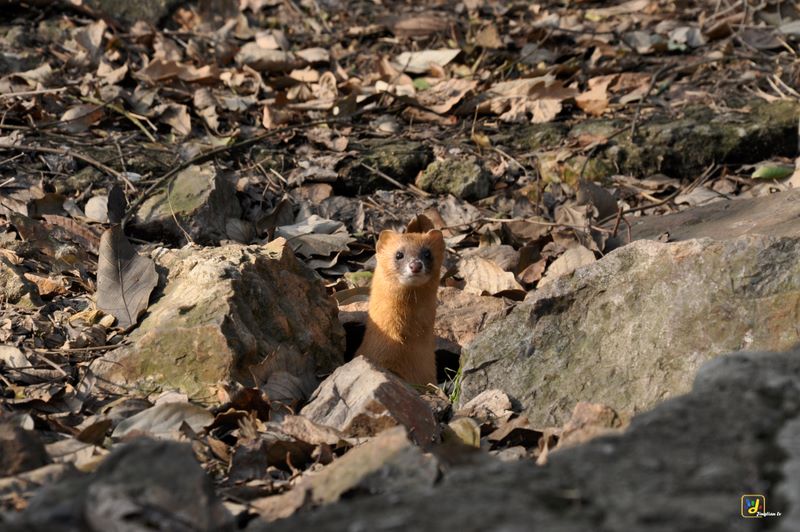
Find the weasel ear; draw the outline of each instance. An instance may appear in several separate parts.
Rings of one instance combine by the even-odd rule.
[[[426,235],[429,241],[438,247],[439,245],[444,250],[444,241],[442,231],[433,229],[427,232]]]
[[[408,224],[406,228],[406,233],[423,233],[434,228],[433,222],[429,218],[423,214],[419,214],[412,219]]]
[[[384,230],[380,233],[378,241],[376,245],[376,251],[380,252],[383,247],[393,238],[398,234],[394,231],[390,230]]]

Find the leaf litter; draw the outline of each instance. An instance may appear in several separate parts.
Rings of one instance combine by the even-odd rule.
[[[636,131],[663,115],[677,121],[693,104],[750,114],[753,103],[741,101],[742,93],[764,101],[797,100],[796,36],[800,13],[789,5],[777,20],[765,6],[742,10],[738,2],[689,2],[678,14],[651,0],[634,0],[614,5],[464,1],[451,6],[328,2],[324,11],[314,4],[249,0],[215,15],[189,3],[168,15],[162,25],[107,23],[111,18],[58,6],[42,13],[16,7],[0,31],[0,161],[0,268],[11,281],[0,297],[0,387],[3,418],[42,434],[47,460],[89,470],[114,446],[138,433],[191,442],[228,503],[253,501],[239,510],[283,517],[309,503],[337,499],[308,480],[362,443],[312,422],[255,387],[221,392],[221,405],[208,409],[179,396],[165,399],[113,396],[99,392],[89,365],[93,358],[123,342],[153,299],[159,277],[149,253],[175,240],[142,233],[131,222],[144,203],[160,194],[170,204],[170,188],[182,170],[209,163],[232,184],[242,215],[221,222],[227,233],[215,239],[254,243],[281,237],[324,279],[331,295],[343,302],[364,294],[354,275],[368,273],[375,237],[383,228],[402,228],[414,214],[423,213],[445,234],[450,255],[444,283],[479,297],[515,300],[604,255],[623,234],[628,217],[669,213],[719,198],[760,194],[798,185],[796,163],[771,153],[761,161],[704,161],[710,168],[687,176],[637,172],[602,163],[604,150],[622,138],[648,144]],[[532,427],[499,390],[444,416],[444,440],[485,449],[503,459],[529,459],[544,463],[552,450],[625,425],[607,406],[580,403],[565,427]],[[417,177],[436,161],[477,159],[493,180],[485,196],[469,201],[447,192],[435,194],[416,188]],[[0,490],[3,508],[24,509],[36,483],[25,480],[20,489]],[[570,126],[611,122],[565,135]],[[180,213],[172,213],[179,234],[187,234]]]

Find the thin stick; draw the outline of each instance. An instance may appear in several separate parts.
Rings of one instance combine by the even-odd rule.
[[[0,150],[14,150],[24,152],[43,153],[54,154],[62,156],[71,156],[99,169],[122,181],[127,181],[126,177],[119,172],[89,156],[76,151],[53,148],[37,146],[17,145],[0,143]]]
[[[67,87],[60,87],[62,88],[44,89],[25,91],[16,92],[12,93],[0,94],[0,99],[3,99],[17,97],[22,97],[46,94],[59,93],[67,90]]]
[[[392,184],[399,188],[404,189],[422,198],[426,198],[430,197],[430,194],[420,189],[413,185],[405,185],[396,180],[378,169],[361,162],[360,165]]]

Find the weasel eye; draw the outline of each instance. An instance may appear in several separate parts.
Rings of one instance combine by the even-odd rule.
[[[422,250],[421,255],[423,259],[428,260],[432,259],[432,254],[430,250],[426,248]]]
[[[396,260],[400,260],[404,258],[404,254],[402,251],[398,251],[397,253],[396,251],[395,258]]]

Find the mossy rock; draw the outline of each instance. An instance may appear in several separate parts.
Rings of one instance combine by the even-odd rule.
[[[265,246],[230,245],[216,248],[185,248],[159,256],[158,263],[165,276],[163,293],[150,307],[139,327],[129,335],[130,345],[114,351],[94,363],[93,369],[106,380],[110,387],[133,388],[144,394],[175,388],[204,404],[218,401],[216,390],[234,383],[249,386],[264,386],[272,399],[290,401],[306,399],[318,384],[317,375],[328,373],[343,362],[344,331],[337,318],[336,306],[312,271],[297,260],[284,239],[278,239]]]
[[[461,199],[472,200],[485,198],[489,194],[491,183],[489,175],[472,157],[465,160],[449,159],[433,162],[420,174],[416,181],[416,185],[420,188],[427,191],[442,194],[451,194]]]
[[[347,194],[369,193],[381,189],[396,189],[397,187],[374,172],[365,167],[365,165],[378,170],[401,183],[412,183],[419,172],[429,164],[433,157],[432,151],[428,146],[414,141],[377,139],[379,140],[368,140],[351,147],[360,153],[357,157],[345,159],[337,168],[340,178],[335,187],[335,192]]]
[[[241,213],[241,208],[235,193],[234,185],[216,171],[214,164],[210,162],[202,165],[192,165],[176,175],[173,180],[167,182],[139,207],[134,222],[134,230],[147,237],[175,241],[183,241],[188,234],[194,242],[205,244],[216,243],[227,238],[227,222],[229,218],[238,219]]]

